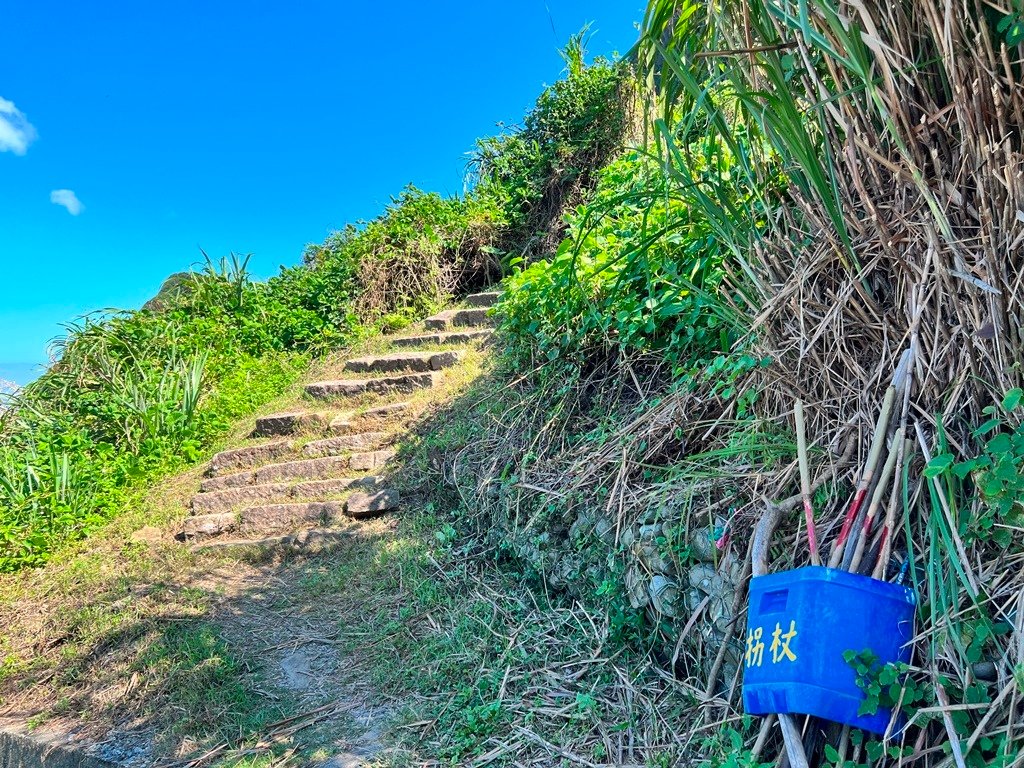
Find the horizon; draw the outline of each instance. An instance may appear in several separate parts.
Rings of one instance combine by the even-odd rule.
[[[440,12],[401,2],[381,13],[314,2],[290,13],[252,12],[239,4],[210,10],[193,2],[183,9],[142,8],[124,2],[98,11],[44,2],[11,10],[8,43],[0,53],[0,67],[11,74],[0,92],[0,252],[8,278],[0,289],[0,377],[24,386],[45,369],[48,345],[62,336],[62,326],[104,308],[136,309],[155,294],[166,277],[202,262],[201,248],[215,260],[229,253],[252,254],[252,272],[260,280],[301,261],[304,248],[349,223],[373,219],[408,184],[448,196],[464,192],[468,155],[477,139],[518,123],[544,87],[558,79],[565,65],[558,54],[571,35],[591,23],[588,58],[624,53],[632,44],[644,4],[556,0],[525,4],[513,12],[464,4]],[[469,33],[499,26],[502,36]]]

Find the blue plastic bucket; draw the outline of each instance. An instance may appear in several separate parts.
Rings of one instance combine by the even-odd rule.
[[[746,713],[754,715],[781,713],[812,715],[879,734],[886,732],[892,712],[880,708],[875,715],[858,716],[858,710],[865,697],[856,682],[856,671],[844,658],[844,653],[869,650],[881,664],[910,661],[916,599],[912,590],[902,586],[830,568],[812,566],[751,579],[750,586],[744,663],[743,700]]]

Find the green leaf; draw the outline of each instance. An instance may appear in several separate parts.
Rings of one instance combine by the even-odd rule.
[[[1018,407],[1024,397],[1024,389],[1017,387],[1019,388],[1014,388],[1007,392],[1002,401],[1002,406],[1006,411],[1011,411]]]
[[[925,477],[933,478],[939,476],[951,467],[954,457],[952,453],[944,453],[936,456],[929,462],[924,471]]]

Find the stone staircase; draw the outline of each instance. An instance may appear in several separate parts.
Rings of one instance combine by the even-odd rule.
[[[191,499],[191,512],[177,536],[197,550],[275,550],[295,552],[318,552],[335,545],[358,528],[358,521],[397,511],[401,506],[400,492],[389,484],[386,469],[396,454],[393,447],[416,412],[416,406],[401,397],[439,386],[447,370],[462,363],[465,350],[457,347],[487,341],[494,323],[489,311],[501,295],[496,291],[467,296],[465,303],[471,308],[446,310],[424,321],[424,327],[433,333],[389,338],[389,345],[401,351],[348,359],[342,370],[352,378],[313,382],[305,386],[305,399],[310,407],[257,418],[247,445],[217,453],[208,465],[198,493]],[[417,347],[448,347],[452,349],[415,351]]]

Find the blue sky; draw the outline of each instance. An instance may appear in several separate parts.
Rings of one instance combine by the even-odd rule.
[[[407,183],[448,194],[462,192],[467,153],[476,137],[493,134],[496,122],[516,122],[546,84],[556,80],[563,66],[556,49],[585,24],[592,21],[591,54],[628,50],[644,5],[640,0],[518,0],[514,2],[350,3],[304,0],[294,3],[242,2],[68,3],[58,0],[6,4],[0,74],[0,378],[26,379],[25,366],[44,362],[47,342],[61,333],[61,324],[95,309],[138,307],[155,293],[166,276],[201,260],[200,247],[215,258],[231,251],[254,254],[250,267],[262,277],[299,260],[304,246],[351,221],[373,217]]]

